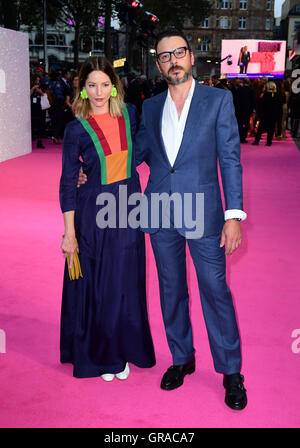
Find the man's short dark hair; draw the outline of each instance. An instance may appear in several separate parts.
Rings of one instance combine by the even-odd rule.
[[[160,41],[165,38],[177,36],[182,38],[186,42],[187,46],[187,47],[191,52],[191,49],[186,37],[183,32],[178,30],[179,29],[172,28],[170,28],[163,31],[157,35],[155,45],[155,50],[157,54],[157,48]]]
[[[67,73],[71,73],[70,70],[71,69],[66,69],[66,68],[62,70],[62,76],[64,77]]]

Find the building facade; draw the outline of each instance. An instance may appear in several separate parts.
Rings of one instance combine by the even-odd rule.
[[[73,45],[75,33],[71,29],[67,29],[62,25],[61,27],[48,25],[47,30],[47,46],[48,66],[49,68],[53,67],[58,68],[62,66],[72,68],[74,63],[74,56]],[[29,37],[29,52],[31,65],[37,65],[44,62],[44,57],[43,34],[37,30],[34,29],[28,33]],[[80,38],[78,59],[80,65],[88,56],[91,51],[103,52],[103,46],[104,36],[102,32],[98,38],[90,37],[84,37]],[[27,32],[27,27],[22,27],[20,31]]]
[[[68,68],[74,68],[74,54],[73,45],[75,34],[73,30],[69,28],[48,25],[47,30],[47,45],[48,69],[52,67],[57,68],[65,67]],[[95,54],[104,53],[104,31],[97,33],[97,37],[89,36],[81,36],[79,44],[78,62],[80,66],[90,54]],[[29,50],[31,66],[44,65],[44,55],[43,34],[35,29],[27,32],[27,27],[22,26],[20,31],[28,33],[29,39]],[[111,34],[112,54],[114,58],[118,59],[120,43],[122,44],[122,33],[112,27]]]
[[[272,40],[274,37],[274,0],[212,0],[212,12],[210,16],[205,18],[197,28],[193,27],[190,22],[185,25],[185,33],[195,56],[195,75],[202,78],[220,74],[220,66],[221,44],[222,39],[257,39]]]

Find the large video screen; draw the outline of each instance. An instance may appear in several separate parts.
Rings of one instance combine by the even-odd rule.
[[[246,40],[232,40],[222,40],[221,55],[221,74],[226,75],[227,78],[240,77],[255,78],[265,76],[269,78],[283,78],[285,69],[286,45],[286,41],[275,40],[256,40],[252,39]]]

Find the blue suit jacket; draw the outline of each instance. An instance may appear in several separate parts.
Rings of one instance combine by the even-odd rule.
[[[144,161],[150,166],[150,174],[145,193],[148,200],[148,216],[151,217],[151,194],[156,193],[181,194],[190,193],[193,215],[195,219],[196,199],[196,193],[204,193],[204,228],[203,237],[220,234],[224,223],[224,213],[222,205],[217,166],[219,161],[224,192],[226,209],[236,209],[243,210],[242,187],[242,167],[240,163],[240,141],[231,92],[226,90],[213,88],[196,83],[181,145],[173,167],[169,163],[162,137],[162,117],[164,104],[167,96],[166,92],[144,101],[141,125],[135,139],[136,145],[136,160],[137,166]],[[164,213],[169,213],[161,206],[158,226],[153,227],[149,217],[148,224],[141,227],[144,232],[155,233],[162,225]],[[182,215],[182,226],[176,230],[184,236],[192,230],[186,226]]]

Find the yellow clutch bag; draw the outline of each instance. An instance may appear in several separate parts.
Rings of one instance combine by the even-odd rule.
[[[80,276],[82,278],[83,278],[79,257],[77,251],[75,251],[73,259],[73,264],[71,268],[69,266],[69,257],[67,257],[67,259],[69,274],[70,280],[78,280]]]
[[[82,279],[83,277],[80,262],[79,258],[78,253],[79,252],[75,251],[73,259],[73,264],[71,268],[69,266],[69,257],[68,255],[67,260],[69,275],[70,280],[78,280],[80,276]]]

